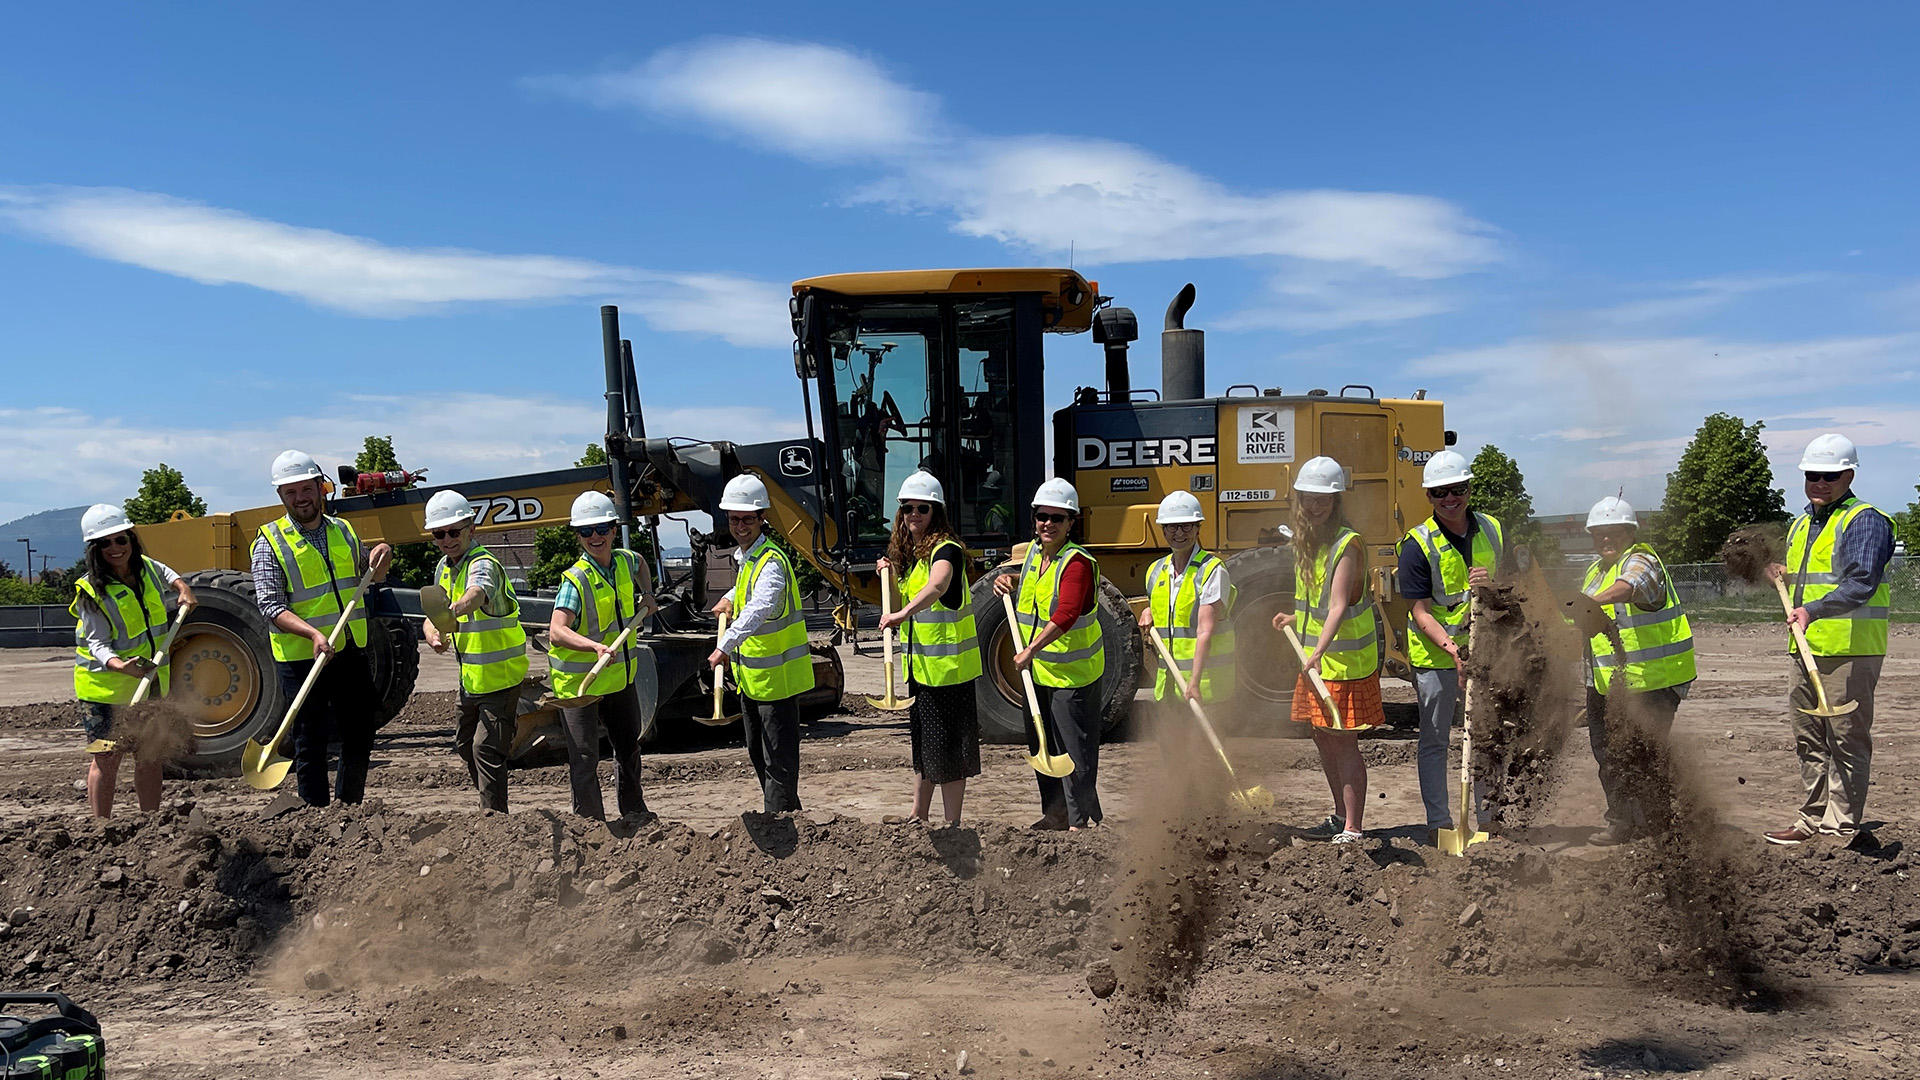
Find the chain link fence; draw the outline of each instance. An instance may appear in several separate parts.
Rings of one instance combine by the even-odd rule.
[[[1671,564],[1667,567],[1677,593],[1690,618],[1718,622],[1763,622],[1780,620],[1783,613],[1777,592],[1770,583],[1751,584],[1730,577],[1723,562]],[[1920,622],[1920,559],[1895,555],[1886,576],[1892,595],[1892,622]],[[1579,590],[1585,576],[1586,567],[1562,567],[1544,572],[1555,592],[1570,593]]]

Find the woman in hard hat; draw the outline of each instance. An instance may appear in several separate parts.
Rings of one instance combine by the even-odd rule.
[[[87,777],[88,804],[96,818],[110,818],[121,754],[112,735],[119,709],[131,703],[140,682],[151,674],[155,680],[147,696],[160,699],[169,689],[169,662],[158,648],[170,625],[164,590],[174,589],[179,610],[189,610],[196,604],[190,586],[169,567],[146,556],[131,523],[120,508],[97,503],[82,515],[86,571],[76,582],[70,613],[77,618],[74,681],[76,696],[87,705],[84,723],[91,760]],[[141,811],[156,811],[160,806],[164,762],[151,754],[135,762],[135,791]]]
[[[1236,591],[1220,558],[1197,545],[1204,514],[1198,499],[1187,491],[1175,491],[1160,501],[1155,520],[1171,553],[1149,567],[1145,580],[1149,600],[1138,620],[1142,629],[1154,628],[1164,640],[1174,659],[1188,664],[1186,697],[1206,704],[1230,698],[1236,682],[1234,631],[1229,616]],[[1155,701],[1164,701],[1176,696],[1176,688],[1156,653]]]
[[[450,635],[442,635],[430,620],[423,623],[425,639],[434,652],[444,653],[451,644],[461,667],[455,749],[468,768],[483,808],[507,813],[507,755],[514,732],[521,690],[529,665],[517,597],[502,563],[476,539],[474,507],[457,491],[443,489],[428,499],[423,522],[441,556],[433,578],[446,595],[456,626]]]
[[[918,470],[902,483],[887,557],[878,561],[875,569],[908,568],[899,585],[905,603],[882,620],[883,632],[903,625],[907,679],[913,698],[909,719],[915,789],[910,823],[926,823],[935,789],[940,790],[946,826],[959,824],[967,778],[981,773],[974,679],[982,672],[972,609],[965,549],[949,525],[942,484],[932,474]]]
[[[575,498],[569,518],[584,553],[564,574],[553,607],[548,654],[551,689],[562,702],[592,696],[595,700],[561,708],[567,749],[573,813],[584,817],[605,820],[604,802],[597,773],[600,733],[603,728],[614,751],[619,816],[650,816],[642,792],[640,736],[645,719],[633,683],[638,663],[648,662],[646,653],[634,648],[639,620],[657,610],[648,563],[636,552],[617,546],[618,514],[610,496],[591,490]],[[594,664],[604,656],[610,660],[589,682]],[[614,649],[614,643],[630,625],[635,629]]]
[[[1347,483],[1344,468],[1325,456],[1312,458],[1300,467],[1294,479],[1293,538],[1295,574],[1295,611],[1274,616],[1276,630],[1293,624],[1308,652],[1306,666],[1297,680],[1292,700],[1291,720],[1310,725],[1333,799],[1334,810],[1323,823],[1306,831],[1307,837],[1345,843],[1361,840],[1367,787],[1366,767],[1358,745],[1357,733],[1385,724],[1379,680],[1379,635],[1374,610],[1365,597],[1363,546],[1357,533],[1346,523],[1342,505]],[[1328,713],[1305,671],[1317,669],[1339,714]]]
[[[814,675],[797,576],[783,549],[771,539],[764,519],[772,504],[765,484],[755,475],[742,474],[727,482],[719,505],[737,549],[738,570],[731,595],[720,600],[712,610],[729,613],[733,619],[707,660],[714,669],[732,657],[735,682],[740,694],[744,740],[762,789],[764,812],[776,813],[802,810],[797,788],[799,765],[799,696],[814,687]]]
[[[997,576],[993,587],[998,595],[1016,594],[1016,617],[1028,644],[1014,656],[1016,667],[1031,669],[1050,746],[1071,755],[1076,769],[1064,780],[1036,773],[1044,816],[1031,827],[1044,830],[1077,830],[1097,826],[1103,818],[1096,790],[1101,724],[1098,682],[1105,669],[1098,600],[1099,568],[1092,555],[1069,539],[1080,512],[1077,492],[1071,483],[1055,477],[1040,486],[1032,502],[1036,534],[1017,573]],[[1036,733],[1028,731],[1030,753],[1040,750]]]

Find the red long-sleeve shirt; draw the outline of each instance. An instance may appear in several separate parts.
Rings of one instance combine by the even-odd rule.
[[[1095,606],[1095,573],[1088,559],[1073,557],[1062,570],[1054,605],[1049,621],[1060,628],[1062,632],[1069,631],[1080,617]]]

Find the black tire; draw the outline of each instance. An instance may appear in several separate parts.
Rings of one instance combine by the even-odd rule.
[[[287,702],[272,658],[269,625],[256,606],[252,576],[234,571],[212,570],[185,575],[199,605],[184,625],[172,651],[176,695],[197,714],[195,751],[181,764],[188,772],[228,772],[237,764],[247,740],[269,738],[284,715]],[[377,697],[376,727],[384,725],[404,707],[418,678],[418,645],[411,623],[401,616],[376,614],[369,618],[367,653]]]
[[[1278,734],[1284,737],[1307,737],[1306,725],[1293,724],[1288,718],[1295,684],[1301,670],[1299,659],[1281,633],[1272,628],[1274,614],[1294,610],[1294,553],[1290,547],[1259,547],[1234,553],[1224,564],[1238,593],[1234,616],[1237,682],[1232,713],[1236,730],[1252,734]]]
[[[975,625],[983,660],[983,676],[976,681],[976,708],[983,742],[1009,744],[1024,743],[1029,722],[1024,690],[1010,662],[1015,651],[1000,598],[993,592],[992,581],[1015,570],[1004,566],[989,573],[971,586]],[[1131,712],[1141,670],[1140,642],[1137,625],[1124,595],[1103,577],[1098,598],[1106,667],[1099,683],[1104,738],[1113,738],[1123,733]]]

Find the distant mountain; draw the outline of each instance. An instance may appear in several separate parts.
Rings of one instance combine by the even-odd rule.
[[[667,546],[662,549],[662,557],[673,558],[690,558],[691,554],[691,547],[683,546]]]
[[[77,561],[85,551],[80,531],[80,519],[87,506],[76,507],[43,511],[0,525],[0,559],[19,572],[25,569],[26,546],[18,542],[20,538],[28,539],[34,552],[33,573],[39,573],[42,554],[47,555],[46,567],[64,569]]]

